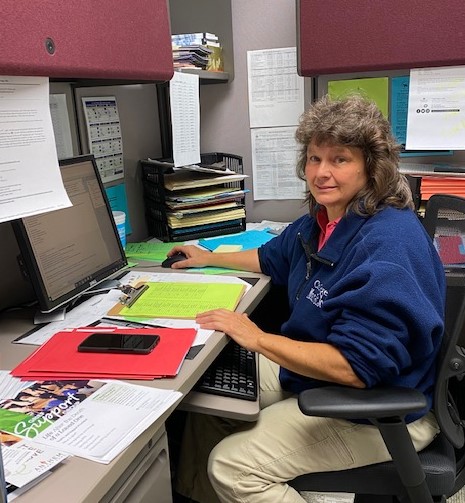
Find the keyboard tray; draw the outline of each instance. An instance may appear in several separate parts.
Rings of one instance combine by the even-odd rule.
[[[242,347],[235,342],[231,340],[203,375],[194,387],[194,389],[201,392],[253,401],[257,399],[258,391],[258,381],[256,359],[256,354]]]

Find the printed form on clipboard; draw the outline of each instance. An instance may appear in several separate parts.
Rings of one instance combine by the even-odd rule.
[[[233,283],[203,282],[185,280],[187,281],[148,281],[136,283],[134,287],[121,297],[119,302],[106,314],[110,316],[121,316],[125,318],[171,318],[194,319],[198,313],[221,308],[235,310],[246,289],[245,285],[241,283]]]

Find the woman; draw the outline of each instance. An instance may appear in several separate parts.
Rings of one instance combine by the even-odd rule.
[[[211,253],[192,246],[175,246],[170,254],[182,252],[188,257],[172,267],[220,266],[266,273],[275,285],[286,285],[291,313],[278,335],[266,333],[242,314],[221,310],[199,313],[197,320],[201,327],[223,331],[240,344],[260,354],[261,415],[256,424],[239,427],[228,422],[199,416],[189,420],[184,448],[193,452],[188,440],[206,443],[206,432],[212,432],[211,447],[219,442],[209,456],[208,473],[214,493],[200,472],[194,475],[181,465],[178,491],[201,503],[222,502],[300,502],[305,501],[286,482],[303,473],[339,470],[385,461],[391,459],[375,426],[348,421],[304,416],[297,406],[297,392],[331,382],[358,388],[394,385],[417,388],[427,396],[430,407],[435,379],[435,359],[442,338],[445,295],[445,280],[443,267],[431,242],[414,212],[411,194],[406,180],[398,171],[398,146],[392,135],[389,124],[375,105],[357,95],[340,101],[332,101],[326,97],[313,104],[302,116],[296,134],[301,149],[297,167],[298,176],[307,181],[309,213],[288,226],[283,233],[258,249],[228,254]],[[438,430],[433,413],[413,414],[406,418],[416,449],[421,450],[431,442]]]

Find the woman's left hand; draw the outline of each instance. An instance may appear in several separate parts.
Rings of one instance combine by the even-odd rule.
[[[239,313],[224,309],[219,309],[197,314],[196,321],[203,329],[217,330],[225,333],[235,340],[238,344],[252,351],[257,351],[258,347],[258,338],[265,333],[257,327],[258,326],[250,320],[246,314]]]

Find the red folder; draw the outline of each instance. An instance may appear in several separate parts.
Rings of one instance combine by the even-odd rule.
[[[107,379],[153,379],[159,377],[172,377],[176,376],[183,361],[192,344],[196,334],[196,329],[148,328],[139,329],[129,328],[113,328],[87,327],[57,333],[10,372],[13,376],[25,378],[30,380],[51,379],[94,378]],[[97,353],[81,353],[77,351],[78,345],[91,333],[97,331],[114,332],[128,335],[144,333],[160,335],[160,342],[151,353],[144,355]]]

